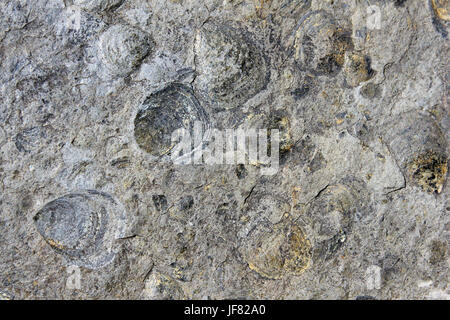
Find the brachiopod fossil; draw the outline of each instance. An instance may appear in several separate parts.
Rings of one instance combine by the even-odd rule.
[[[268,81],[269,71],[266,59],[262,53],[257,47],[248,37],[247,33],[243,30],[238,30],[230,26],[223,24],[219,25],[207,22],[197,34],[195,44],[196,58],[195,56],[197,74],[196,83],[197,88],[209,95],[218,104],[218,108],[230,109],[238,106],[244,103],[259,92],[264,89]]]
[[[40,234],[53,249],[68,259],[70,263],[92,269],[103,267],[112,261],[115,255],[114,248],[114,240],[124,235],[126,219],[124,208],[109,195],[96,191],[90,190],[84,192],[68,194],[46,204],[34,217],[35,224]]]
[[[100,36],[99,43],[99,48],[101,60],[110,75],[122,77],[126,76],[138,67],[142,61],[150,52],[151,39],[149,35],[137,29],[122,25],[115,25],[111,27]]]
[[[152,94],[146,99],[137,114],[134,120],[134,135],[137,143],[140,148],[153,156],[161,156],[169,154],[173,148],[172,141],[172,135],[175,130],[184,129],[192,133],[196,122],[201,123],[203,133],[208,126],[209,119],[207,114],[197,100],[190,88],[182,84],[173,83],[162,90]],[[200,145],[194,145],[195,148]]]

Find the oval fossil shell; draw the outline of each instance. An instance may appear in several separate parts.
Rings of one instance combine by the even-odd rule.
[[[137,29],[122,25],[115,25],[111,27],[100,36],[99,43],[99,51],[101,60],[110,75],[122,77],[126,76],[138,67],[142,61],[150,52],[150,48],[151,40],[149,35]]]
[[[298,28],[294,35],[294,58],[301,68],[308,70],[316,74],[335,75],[342,67],[345,60],[345,52],[353,48],[350,32],[345,30],[337,24],[329,14],[322,10],[309,12],[301,18],[298,24]]]
[[[67,258],[70,263],[92,269],[100,268],[111,262],[115,255],[113,248],[113,241],[122,236],[125,230],[126,217],[123,207],[107,194],[91,190],[83,192],[69,194],[47,203],[34,217],[36,227],[40,234],[53,249]]]
[[[119,6],[120,4],[124,2],[124,0],[73,0],[74,5],[87,10],[94,11],[92,10],[97,10],[102,11],[107,10],[113,7]]]
[[[258,226],[256,228],[249,237],[244,248],[242,248],[244,258],[250,268],[262,276],[271,279],[280,279],[289,274],[294,275],[300,275],[308,268],[311,258],[311,247],[310,243],[302,229],[298,225],[280,223],[271,229]]]
[[[428,115],[413,111],[398,115],[394,120],[388,123],[383,127],[381,135],[396,159],[399,165],[410,181],[422,188],[424,191],[440,193],[445,183],[447,172],[447,163],[446,140],[441,130],[432,117]]]
[[[173,147],[171,139],[173,131],[183,128],[190,132],[193,140],[193,134],[194,126],[196,122],[201,124],[203,132],[208,128],[209,118],[206,112],[196,99],[192,90],[185,85],[174,83],[161,90],[152,94],[146,99],[137,114],[134,120],[134,135],[138,146],[151,155],[159,157],[170,154]],[[198,145],[193,146],[198,148]]]
[[[199,31],[196,36],[195,43],[195,55],[196,70],[198,73],[196,80],[196,85],[199,90],[206,93],[220,108],[230,109],[239,106],[265,88],[269,78],[269,68],[265,57],[255,44],[253,44],[244,30],[238,30],[227,25],[223,24],[219,25],[212,23],[206,23]]]

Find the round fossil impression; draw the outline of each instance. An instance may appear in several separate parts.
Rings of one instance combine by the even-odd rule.
[[[264,89],[268,81],[269,75],[269,68],[265,56],[249,38],[247,33],[243,30],[238,30],[225,24],[219,25],[212,23],[206,23],[199,31],[196,36],[195,43],[195,49],[196,55],[195,60],[198,73],[196,80],[196,85],[200,91],[204,92],[213,99],[220,109],[224,108],[229,109],[237,107],[241,105]]]
[[[445,137],[439,127],[431,116],[413,111],[401,114],[395,119],[386,125],[388,130],[384,129],[382,134],[383,138],[389,146],[404,173],[407,175],[408,179],[425,191],[432,193],[440,193],[445,183],[447,172],[447,164],[446,141]]]
[[[179,129],[184,129],[191,134],[192,140],[194,140],[193,131],[196,123],[200,124],[203,133],[208,127],[209,117],[197,100],[194,95],[191,89],[185,85],[173,83],[162,90],[152,94],[146,99],[137,114],[134,120],[134,135],[137,143],[140,148],[153,156],[159,157],[170,153],[174,146],[172,142],[172,134]],[[194,141],[194,148],[198,147],[201,141]]]
[[[100,36],[99,45],[100,55],[101,59],[110,75],[122,77],[126,76],[138,67],[142,61],[150,52],[151,39],[149,35],[137,29],[122,25],[115,25],[111,27]]]
[[[85,192],[69,194],[47,203],[34,217],[35,224],[39,232],[49,245],[57,252],[63,255],[70,263],[92,269],[100,268],[111,262],[115,256],[114,241],[124,235],[126,223],[125,209],[109,195],[95,191],[90,190]]]
[[[270,229],[257,226],[254,231],[250,234],[245,246],[241,249],[245,260],[248,264],[249,268],[255,271],[262,276],[271,279],[282,279],[286,274],[297,275],[302,274],[309,266],[311,255],[311,247],[310,243],[302,229],[298,226],[294,224],[279,223]]]
[[[345,30],[336,23],[332,17],[323,10],[309,12],[301,18],[298,29],[295,33],[294,45],[295,53],[295,59],[302,69],[306,69],[314,73],[321,75],[334,75],[341,69],[345,61],[345,52],[352,49],[353,45],[350,32]]]

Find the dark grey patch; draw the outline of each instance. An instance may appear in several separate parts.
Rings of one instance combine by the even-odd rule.
[[[406,0],[393,0],[395,8],[396,7],[404,7],[404,5],[406,2]]]
[[[401,267],[400,269],[401,259],[397,256],[393,254],[389,253],[385,255],[385,257],[379,262],[382,266],[382,274],[383,280],[384,282],[388,282],[393,280],[396,274],[401,273]]]
[[[192,208],[194,204],[194,200],[191,194],[180,199],[179,203],[178,201],[178,206],[179,210],[185,211],[188,210]]]
[[[363,144],[368,145],[372,138],[373,134],[373,129],[369,124],[368,122],[362,120],[357,122],[353,125],[353,126],[347,129],[347,132],[354,137],[360,140]]]
[[[430,264],[435,265],[446,260],[447,256],[447,245],[444,241],[434,240],[431,245],[430,248],[430,258],[429,260]]]
[[[347,61],[345,65],[345,86],[354,87],[358,86],[361,83],[369,80],[376,75],[376,71],[372,69],[371,64],[371,59],[369,56],[358,53],[351,53],[346,56]]]
[[[154,204],[156,209],[159,211],[163,211],[167,210],[168,206],[167,199],[164,195],[153,195],[152,198]]]
[[[244,165],[242,164],[238,164],[236,167],[235,172],[237,177],[241,180],[245,178],[247,176],[248,172]]]
[[[432,17],[432,23],[435,29],[443,38],[447,39],[448,35],[448,32],[446,26],[442,23],[441,22],[436,16]]]
[[[86,42],[93,37],[99,34],[107,25],[100,19],[84,11],[80,11],[80,19],[79,30],[76,25],[70,28],[65,30],[69,45],[81,45]],[[75,21],[72,22],[75,23]]]
[[[292,95],[293,95],[295,100],[299,100],[305,96],[307,95],[310,90],[310,88],[308,84],[304,84],[302,87],[296,88],[296,89],[292,91]]]
[[[119,168],[123,168],[128,166],[130,164],[130,160],[129,157],[122,157],[115,159],[111,161],[111,166]]]

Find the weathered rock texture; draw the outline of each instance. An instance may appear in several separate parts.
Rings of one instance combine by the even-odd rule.
[[[447,180],[449,128],[448,112],[449,68],[449,0],[334,0],[1,0],[0,9],[0,299],[219,299],[228,298],[263,299],[448,299],[450,229]],[[206,128],[231,129],[264,128],[280,130],[280,168],[274,176],[261,175],[261,164],[175,166],[170,160],[172,131],[181,127],[192,131],[196,122]]]

